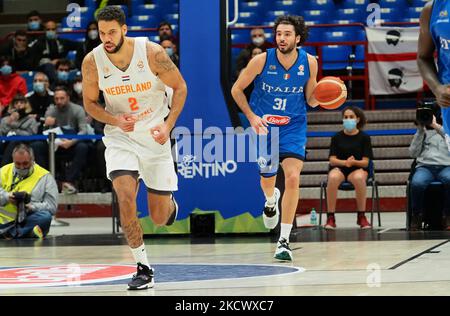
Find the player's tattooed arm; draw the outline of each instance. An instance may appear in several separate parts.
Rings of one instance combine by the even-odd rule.
[[[182,110],[187,96],[187,87],[184,79],[178,69],[162,47],[157,44],[148,42],[147,47],[147,51],[148,61],[151,69],[165,85],[173,89],[172,103],[169,115],[166,121],[167,126],[171,129],[175,126],[176,121]]]

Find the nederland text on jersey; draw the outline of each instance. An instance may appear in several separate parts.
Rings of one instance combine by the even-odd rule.
[[[105,88],[104,90],[107,94],[112,95],[119,95],[123,94],[141,92],[145,91],[150,90],[152,85],[150,81],[147,82],[134,84],[132,84],[122,85]]]

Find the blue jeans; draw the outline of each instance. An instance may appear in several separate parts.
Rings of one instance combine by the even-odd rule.
[[[2,224],[0,228],[3,228],[7,226],[13,226],[8,230],[8,234],[12,235],[15,238],[24,238],[35,237],[32,233],[33,228],[37,225],[39,225],[45,237],[48,234],[52,218],[52,214],[47,211],[37,211],[28,214],[24,222],[16,227],[15,223],[11,223],[3,225]]]
[[[426,166],[421,166],[416,169],[411,181],[411,207],[414,215],[423,215],[425,206],[424,204],[425,196],[425,192],[430,182],[439,181],[444,185],[444,216],[450,216],[450,166],[442,166],[424,165]]]

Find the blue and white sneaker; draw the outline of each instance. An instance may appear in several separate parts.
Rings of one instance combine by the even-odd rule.
[[[274,195],[275,193],[275,204],[272,206],[268,206],[266,201],[263,213],[263,220],[264,224],[267,229],[274,229],[277,225],[279,221],[279,209],[278,202],[281,194],[278,188],[275,188]]]

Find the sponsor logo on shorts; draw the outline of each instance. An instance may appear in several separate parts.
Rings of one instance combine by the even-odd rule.
[[[267,160],[263,157],[259,157],[257,161],[258,164],[260,168],[264,168],[267,167]]]
[[[279,126],[288,125],[291,119],[291,118],[287,116],[271,115],[264,115],[263,118],[267,123]]]

